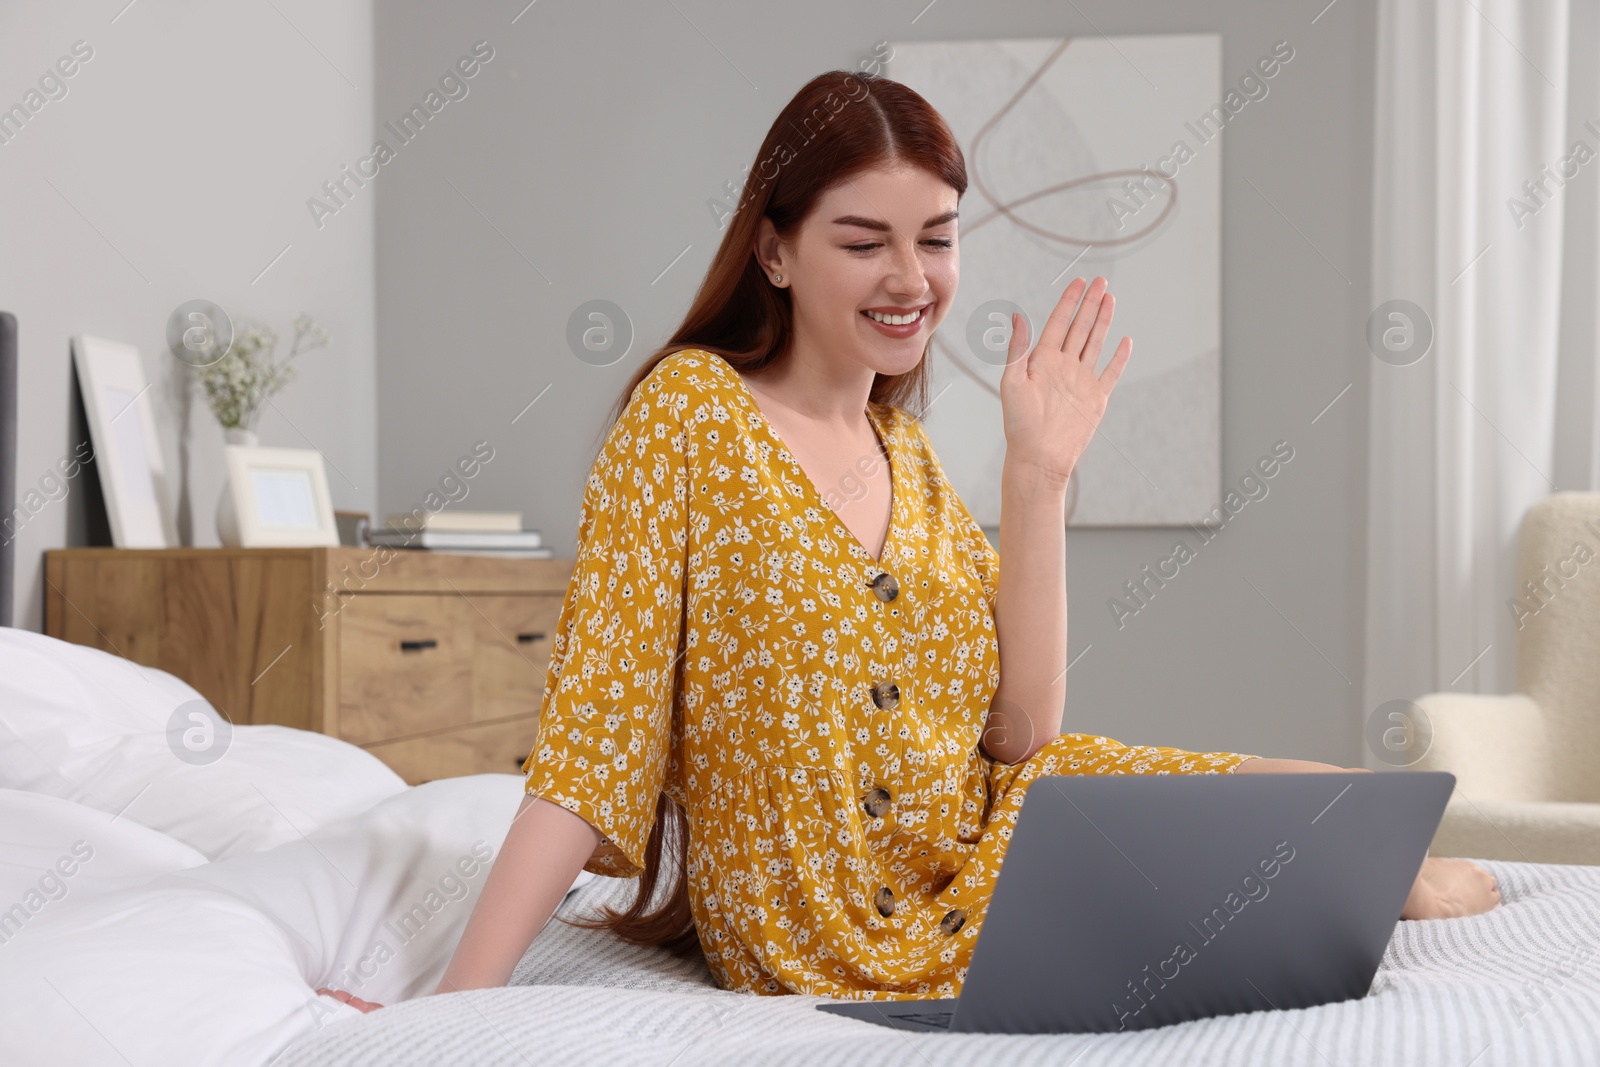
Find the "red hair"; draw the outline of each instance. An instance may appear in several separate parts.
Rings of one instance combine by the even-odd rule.
[[[621,416],[638,384],[667,356],[687,348],[719,353],[738,371],[751,372],[787,358],[794,332],[790,290],[772,285],[754,253],[761,218],[769,218],[781,239],[792,240],[826,191],[867,170],[909,164],[939,177],[963,196],[968,185],[964,157],[947,123],[921,95],[904,85],[876,74],[833,70],[817,76],[800,89],[771,124],[718,249],[684,319],[667,343],[639,364],[611,410],[607,428]],[[636,899],[624,912],[607,907],[599,920],[565,920],[590,929],[608,928],[631,944],[662,945],[681,955],[699,950],[687,887],[688,822],[680,806],[663,792],[658,800]],[[920,418],[927,405],[927,348],[916,367],[902,375],[875,375],[868,400],[907,409]],[[663,872],[663,859],[671,857],[673,870]]]

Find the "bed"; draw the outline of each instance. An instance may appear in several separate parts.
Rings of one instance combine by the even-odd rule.
[[[1367,998],[1308,1010],[1255,1012],[1127,1035],[1027,1037],[901,1033],[815,1011],[815,996],[754,997],[716,990],[702,961],[622,944],[606,934],[551,922],[527,952],[508,987],[432,996],[523,791],[516,775],[477,775],[408,787],[369,754],[332,738],[282,727],[234,727],[224,757],[208,762],[187,752],[184,732],[202,728],[208,706],[180,679],[96,650],[13,629],[0,629],[0,1054],[5,1065],[206,1063],[256,1065],[621,1063],[1020,1064],[1436,1064],[1446,1067],[1515,1063],[1600,1064],[1600,868],[1483,861],[1500,880],[1505,906],[1468,920],[1400,924]],[[559,912],[569,917],[630,896],[632,882],[581,875]],[[328,984],[389,1006],[368,1016],[314,990]]]
[[[0,627],[13,625],[15,548],[14,543],[14,518],[16,505],[17,401],[18,366],[17,351],[17,321],[13,314],[0,310]]]
[[[1456,921],[1400,924],[1367,998],[1313,1009],[1222,1017],[1126,1035],[993,1036],[904,1033],[817,1012],[815,996],[754,997],[715,990],[702,962],[681,960],[557,923],[548,927],[519,965],[511,986],[411,1001],[308,1035],[276,1062],[279,1067],[381,1063],[507,1065],[570,1063],[858,1065],[1120,1065],[1353,1065],[1390,1064],[1488,1067],[1501,1064],[1600,1064],[1600,868],[1485,862],[1500,881],[1505,903],[1497,915]],[[628,899],[629,888],[615,879],[599,879],[569,895],[563,914],[577,914],[601,902]]]

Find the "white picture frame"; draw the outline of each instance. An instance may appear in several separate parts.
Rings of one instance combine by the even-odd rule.
[[[225,448],[230,490],[241,547],[337,547],[340,542],[322,456],[316,450],[229,445]]]
[[[137,347],[87,335],[73,336],[71,346],[113,543],[117,548],[169,548],[179,544],[162,449],[143,367]]]

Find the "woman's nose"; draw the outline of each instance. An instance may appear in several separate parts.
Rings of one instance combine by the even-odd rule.
[[[889,275],[885,280],[886,288],[892,293],[910,298],[919,297],[927,291],[927,278],[924,266],[914,247],[904,242],[896,242]]]

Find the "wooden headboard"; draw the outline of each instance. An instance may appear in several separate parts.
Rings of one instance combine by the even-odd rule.
[[[0,311],[0,627],[13,625],[15,548],[13,520],[16,506],[17,430],[17,392],[18,378],[17,331],[15,315]]]

